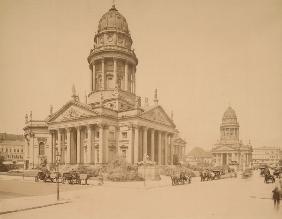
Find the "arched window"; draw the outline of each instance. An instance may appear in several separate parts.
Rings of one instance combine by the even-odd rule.
[[[43,142],[40,142],[39,147],[39,155],[45,155],[45,146]]]

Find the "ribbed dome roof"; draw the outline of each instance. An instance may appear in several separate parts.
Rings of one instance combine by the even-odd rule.
[[[223,123],[225,122],[236,121],[237,123],[237,117],[234,109],[229,106],[225,112],[223,116],[223,120],[222,118]]]
[[[115,9],[115,5],[113,5],[111,9],[103,15],[99,22],[98,28],[98,32],[104,31],[107,30],[112,30],[124,32],[129,34],[129,31],[127,22],[124,16],[120,14],[116,8]]]

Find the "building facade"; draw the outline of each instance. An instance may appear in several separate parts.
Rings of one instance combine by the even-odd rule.
[[[264,165],[276,165],[279,163],[281,150],[277,147],[268,147],[264,146],[266,147],[257,147],[253,149],[253,165],[255,166]]]
[[[49,117],[41,121],[32,119],[32,115],[26,117],[26,124],[24,128],[26,142],[25,151],[26,167],[33,167],[45,159],[50,163],[54,163],[58,154],[60,155],[60,162],[66,164],[100,164],[107,163],[117,156],[123,156],[128,163],[135,164],[141,161],[146,157],[160,165],[173,164],[173,160],[181,160],[185,151],[185,142],[178,137],[178,131],[173,121],[159,104],[157,90],[155,90],[153,105],[149,105],[147,100],[141,107],[141,98],[136,95],[136,68],[138,60],[134,51],[131,47],[133,43],[126,20],[113,5],[111,9],[103,15],[99,22],[98,30],[94,37],[94,45],[88,57],[89,71],[89,93],[87,97],[87,101],[81,102],[73,86],[71,100],[54,113],[51,107]]]
[[[21,135],[16,135],[4,133],[0,133],[0,155],[3,156],[4,160],[4,164],[16,164],[21,165],[23,164],[24,156],[24,151],[23,153],[24,145],[24,137]]]
[[[186,164],[187,163],[191,165],[203,166],[212,165],[214,159],[212,154],[210,151],[206,151],[203,149],[199,147],[194,147],[185,157]]]
[[[216,167],[217,166],[222,166],[226,165],[237,164],[240,169],[250,167],[252,162],[252,148],[251,144],[245,145],[239,139],[239,125],[235,111],[230,107],[228,107],[223,116],[221,125],[220,126],[220,140],[216,143],[212,149],[212,153],[214,157]]]

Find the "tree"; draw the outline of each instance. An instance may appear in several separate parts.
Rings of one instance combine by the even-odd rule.
[[[0,155],[0,172],[4,172],[8,171],[8,169],[3,163],[3,162],[5,159],[3,155]]]

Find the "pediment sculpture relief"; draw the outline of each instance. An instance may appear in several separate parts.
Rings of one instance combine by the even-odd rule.
[[[164,114],[163,116],[163,113],[157,110],[156,111],[152,111],[152,112],[145,113],[143,117],[147,119],[151,120],[165,124],[170,125],[170,123],[166,118]]]
[[[86,114],[80,111],[73,108],[68,109],[66,112],[64,112],[60,118],[60,120],[69,120],[82,117],[85,116],[86,116]]]

